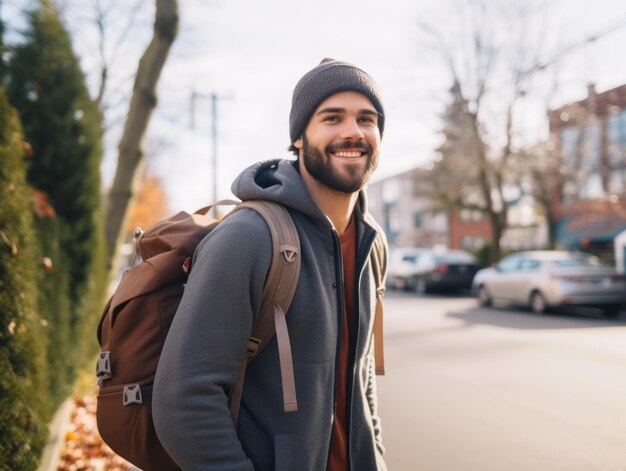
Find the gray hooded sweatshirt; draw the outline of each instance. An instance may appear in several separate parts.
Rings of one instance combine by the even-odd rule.
[[[153,399],[154,422],[159,437],[169,454],[185,470],[320,471],[326,469],[331,438],[343,312],[342,263],[339,238],[331,223],[309,196],[293,161],[284,160],[259,163],[245,170],[233,183],[232,192],[242,200],[261,199],[276,201],[286,206],[296,225],[301,241],[301,274],[287,318],[293,358],[298,406],[297,412],[284,413],[277,343],[275,337],[247,369],[237,430],[233,425],[227,403],[227,395],[238,375],[252,328],[260,309],[263,285],[271,262],[271,236],[263,218],[252,210],[242,209],[230,216],[205,238],[197,248],[185,292],[165,343],[154,384]],[[379,420],[377,415],[372,334],[376,291],[369,255],[378,228],[367,213],[365,198],[361,193],[356,210],[357,232],[357,252],[358,322],[349,408],[349,458],[352,471],[385,470]]]

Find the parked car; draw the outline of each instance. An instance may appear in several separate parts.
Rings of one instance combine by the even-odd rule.
[[[463,289],[470,289],[473,277],[480,267],[476,258],[470,253],[460,250],[413,248],[398,248],[391,251],[387,277],[387,284],[390,288],[410,290],[425,293],[435,291],[451,291]]]
[[[603,309],[606,317],[616,316],[626,301],[626,280],[614,268],[601,262],[597,257],[581,252],[553,251],[525,251],[506,256],[495,266],[478,271],[473,281],[472,288],[482,306],[490,306],[496,300],[529,306],[534,313],[543,313],[551,308],[569,305],[591,306]]]

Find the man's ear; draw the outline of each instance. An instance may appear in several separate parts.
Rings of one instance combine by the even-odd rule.
[[[300,151],[303,147],[303,142],[302,137],[299,137],[293,144],[295,148],[299,149]]]

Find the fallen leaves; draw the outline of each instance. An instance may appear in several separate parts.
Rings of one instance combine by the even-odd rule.
[[[65,445],[57,467],[57,471],[126,471],[133,468],[131,464],[117,455],[104,443],[97,430],[96,415],[96,398],[97,392],[93,391],[80,397],[74,398],[69,427],[65,435]]]

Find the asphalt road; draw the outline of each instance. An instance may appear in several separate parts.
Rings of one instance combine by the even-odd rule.
[[[382,421],[387,463],[391,471],[626,471],[626,315],[617,320],[604,320],[592,309],[540,316],[521,310],[479,308],[473,298],[465,296],[450,297],[391,293],[385,298],[385,350],[387,375],[378,379],[379,411]]]

